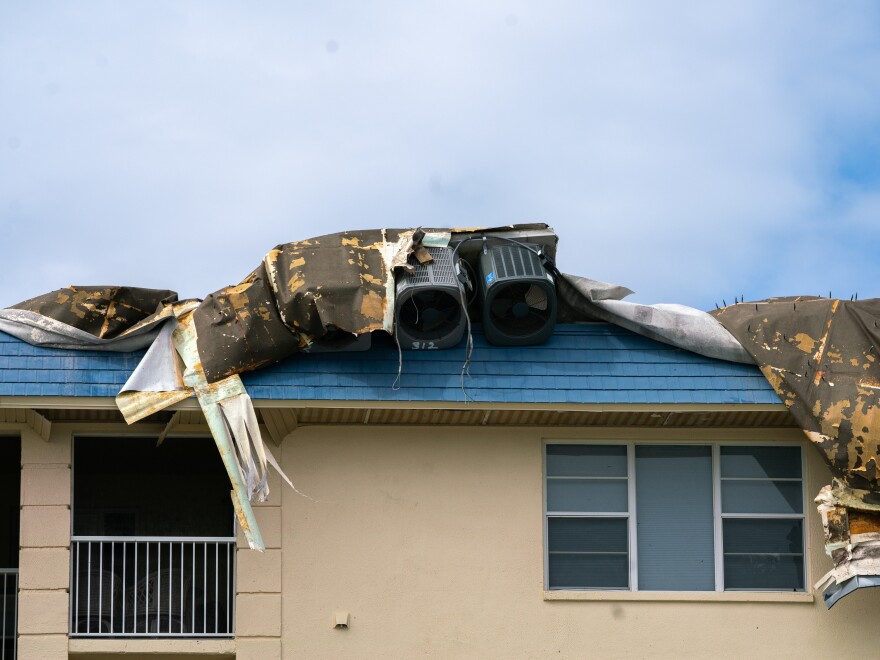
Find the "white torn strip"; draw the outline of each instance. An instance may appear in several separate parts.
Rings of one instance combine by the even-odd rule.
[[[267,500],[269,493],[266,454],[255,413],[249,396],[245,393],[218,402],[224,419],[234,439],[239,467],[247,487],[249,500],[262,502]]]
[[[173,333],[179,323],[173,318],[164,323],[159,333],[135,369],[121,389],[120,393],[131,391],[150,392],[166,392],[187,389],[183,381],[183,373],[181,360],[174,347],[173,338]]]

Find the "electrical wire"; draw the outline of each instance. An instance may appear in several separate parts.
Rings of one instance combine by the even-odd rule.
[[[401,385],[400,385],[402,370],[402,348],[396,330],[393,334],[398,351],[398,365],[397,376],[395,380],[392,384],[391,388],[394,392],[400,390]]]
[[[507,241],[533,253],[537,255],[548,268],[554,276],[558,277],[560,274],[553,259],[545,252],[542,246],[538,246],[536,250],[532,245],[507,237],[495,235],[480,235],[482,236],[466,238],[457,243],[453,251],[453,263],[459,249],[463,245],[472,241],[495,240]]]
[[[463,311],[465,315],[467,326],[466,359],[462,366],[460,378],[462,392],[469,403],[475,401],[469,394],[465,385],[465,376],[470,377],[469,368],[472,358],[474,348],[471,321],[467,307],[475,300],[478,289],[476,285],[476,274],[472,266],[461,257],[456,261],[460,247],[467,243],[475,241],[483,241],[492,239],[506,241],[531,252],[538,256],[544,266],[557,278],[560,274],[554,262],[540,246],[536,249],[529,245],[507,237],[485,234],[478,237],[470,237],[458,242],[453,250],[452,261],[457,265],[464,264],[470,272],[475,284],[473,293],[469,300],[465,299],[463,282],[459,290]]]
[[[467,308],[476,298],[478,290],[476,283],[477,279],[475,270],[468,262],[461,258],[456,259],[461,246],[467,243],[475,241],[485,241],[490,239],[506,241],[537,255],[552,274],[559,276],[559,272],[556,267],[554,261],[544,252],[543,247],[534,248],[530,245],[507,237],[484,234],[478,237],[472,237],[461,240],[455,245],[452,255],[452,262],[458,266],[462,264],[469,271],[471,280],[474,284],[470,297],[466,297],[464,282],[460,280],[459,292],[462,308],[466,321],[466,329],[467,335],[465,360],[462,366],[460,376],[460,386],[467,402],[475,402],[468,392],[465,383],[465,378],[470,376],[469,367],[471,363],[474,349],[471,319]],[[400,389],[400,383],[402,372],[402,348],[398,336],[395,331],[393,334],[398,351],[398,365],[397,376],[392,385],[392,390],[396,391]],[[419,311],[416,304],[416,314],[418,319]],[[469,277],[466,272],[465,277]]]
[[[469,394],[465,385],[465,376],[470,377],[469,368],[473,352],[473,338],[471,325],[471,321],[464,298],[463,287],[459,287],[460,296],[462,303],[462,307],[466,320],[467,333],[466,350],[466,358],[464,363],[461,368],[460,381],[461,388],[467,402],[473,402],[474,400]]]
[[[468,305],[472,304],[475,300],[478,294],[478,290],[476,286],[476,280],[477,282],[476,274],[472,266],[464,259],[460,258],[458,263],[463,265],[469,272],[469,277],[470,281],[473,285],[467,303]]]

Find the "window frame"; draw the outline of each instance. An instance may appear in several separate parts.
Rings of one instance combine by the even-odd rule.
[[[562,593],[569,592],[607,594],[689,594],[693,595],[724,594],[810,594],[809,535],[807,528],[807,465],[802,441],[782,440],[680,439],[672,439],[667,436],[660,440],[645,438],[610,439],[596,438],[545,438],[542,442],[542,506],[544,591],[548,593]],[[711,468],[713,503],[713,547],[715,582],[715,590],[695,591],[639,591],[638,586],[638,541],[637,536],[638,514],[636,510],[635,448],[642,445],[662,446],[698,445],[711,447],[712,464]],[[724,589],[724,570],[723,523],[724,519],[788,519],[801,521],[803,560],[803,590],[776,589],[736,588]],[[551,587],[549,577],[549,555],[548,522],[551,517],[590,518],[627,518],[628,588],[585,587]],[[547,445],[626,446],[627,512],[549,512],[547,496]],[[801,481],[801,514],[781,514],[722,513],[721,497],[721,447],[781,447],[799,447],[801,479],[766,479],[770,481]]]

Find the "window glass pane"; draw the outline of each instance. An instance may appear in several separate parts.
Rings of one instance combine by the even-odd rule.
[[[721,481],[722,499],[722,513],[775,513],[786,514],[803,512],[802,481],[770,481],[725,479]]]
[[[627,518],[548,518],[548,547],[550,552],[627,552]]]
[[[796,446],[764,447],[751,447],[723,446],[720,448],[721,460],[720,472],[722,477],[781,478],[801,478],[801,455],[800,448]]]
[[[782,519],[778,520],[772,519],[757,520],[751,519],[724,519],[723,525],[724,554],[733,553],[769,553],[784,553],[803,554],[803,520]]]
[[[601,445],[584,445],[561,444],[546,446],[546,467],[548,476],[591,476],[595,477],[608,476],[627,477],[626,446],[622,445],[605,446]]]
[[[725,555],[724,561],[725,589],[761,589],[784,590],[804,590],[804,579],[803,556],[769,555]]]
[[[547,478],[547,511],[552,512],[628,512],[627,482],[625,479],[561,479]]]
[[[581,588],[608,589],[628,589],[628,558],[626,554],[618,555],[597,554],[593,555],[561,554],[549,554],[549,585],[550,589]]]
[[[711,446],[636,446],[636,492],[638,571],[638,590],[698,591],[715,589],[712,468]]]

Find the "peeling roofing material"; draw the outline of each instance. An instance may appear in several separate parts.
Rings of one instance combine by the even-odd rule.
[[[173,315],[172,305],[177,302],[177,294],[171,291],[111,286],[70,286],[25,301],[7,309],[0,310],[0,330],[36,345],[70,349],[88,349],[126,352],[149,347],[159,332],[159,326]]]
[[[833,582],[825,596],[829,608],[843,595],[863,586],[875,586],[871,580],[852,580],[865,576],[880,576],[880,410],[880,299],[853,301],[807,297],[793,297],[733,305],[719,310],[714,314],[752,356],[767,379],[831,469],[835,481],[817,496],[825,532],[826,550],[836,567],[826,578]]]
[[[834,474],[850,488],[867,489],[877,485],[880,430],[880,357],[876,347],[880,345],[880,299],[862,301],[810,298],[792,298],[740,304],[719,310],[715,315],[749,352],[779,396],[820,451]],[[880,504],[880,492],[871,503]]]
[[[13,308],[32,312],[80,329],[100,339],[111,339],[136,332],[141,322],[168,305],[177,301],[177,294],[173,291],[114,286],[110,287],[69,287],[24,301]]]
[[[880,300],[847,301],[799,297],[738,304],[710,314],[680,305],[641,305],[622,300],[632,291],[620,286],[558,272],[552,264],[557,238],[550,227],[538,224],[478,229],[383,229],[339,233],[276,246],[244,281],[208,295],[204,301],[177,301],[175,292],[119,287],[69,287],[0,311],[0,330],[37,345],[67,348],[125,351],[151,347],[116,398],[120,409],[130,424],[194,393],[199,399],[229,473],[236,510],[253,548],[262,546],[248,501],[268,496],[264,469],[274,462],[262,442],[240,374],[280,360],[308,346],[383,330],[393,335],[395,270],[407,267],[409,256],[424,246],[458,245],[462,259],[479,247],[475,238],[519,238],[541,246],[555,277],[560,322],[606,321],[661,342],[717,359],[757,365],[831,468],[835,480],[817,498],[825,527],[826,549],[835,564],[825,602],[830,606],[849,591],[874,584],[880,573],[880,366],[878,360]]]
[[[209,295],[192,314],[198,334],[198,347],[206,377],[211,382],[279,360],[333,333],[345,333],[354,336],[384,329],[392,332],[394,282],[393,269],[404,265],[413,247],[413,230],[371,230],[335,234],[277,246],[266,255],[262,264],[240,283]]]

